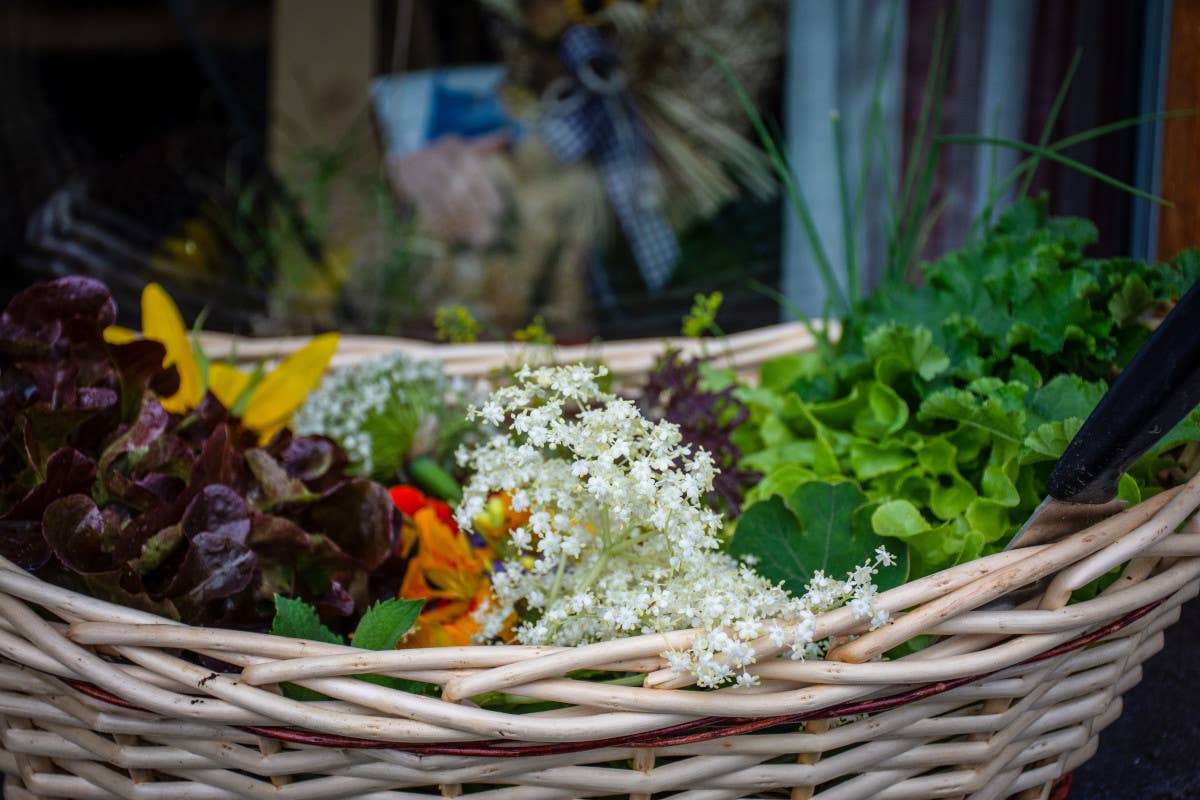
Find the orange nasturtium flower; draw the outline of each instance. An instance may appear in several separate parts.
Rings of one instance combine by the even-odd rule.
[[[160,342],[166,348],[163,367],[174,365],[179,375],[179,389],[175,394],[161,401],[166,411],[182,414],[196,408],[208,390],[225,406],[239,415],[243,426],[258,433],[263,443],[286,426],[309,392],[316,387],[327,368],[340,339],[337,333],[320,334],[260,378],[254,373],[243,371],[229,363],[205,361],[194,349],[179,309],[164,289],[158,283],[148,283],[141,296],[142,337]],[[139,335],[127,329],[113,326],[104,330],[104,338],[111,343],[118,344],[135,340]]]
[[[491,576],[493,552],[485,542],[473,543],[470,537],[459,529],[445,503],[425,496],[420,490],[410,486],[395,486],[390,491],[393,502],[407,516],[400,544],[401,555],[411,555],[399,593],[403,598],[426,598],[426,603],[413,632],[403,640],[402,647],[422,647],[472,644],[472,636],[480,630],[473,613],[482,605],[492,600]]]

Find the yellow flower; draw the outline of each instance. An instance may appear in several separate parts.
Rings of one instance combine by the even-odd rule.
[[[338,345],[339,335],[335,333],[319,335],[256,382],[254,374],[242,371],[230,364],[220,362],[208,364],[207,370],[202,369],[201,360],[193,349],[179,309],[163,288],[155,282],[144,288],[141,300],[143,338],[161,342],[166,350],[163,366],[175,366],[180,378],[179,389],[173,396],[161,399],[163,407],[173,413],[186,413],[199,405],[206,391],[210,391],[226,408],[239,410],[243,425],[259,434],[264,443],[286,425],[309,393],[319,383]],[[137,338],[132,331],[114,326],[104,330],[105,341],[116,344],[126,343]]]

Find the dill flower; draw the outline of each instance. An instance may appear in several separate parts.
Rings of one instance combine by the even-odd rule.
[[[606,369],[573,365],[520,369],[515,384],[497,389],[488,401],[467,413],[499,427],[500,433],[477,448],[460,450],[460,463],[474,471],[455,514],[460,526],[468,529],[497,492],[505,494],[514,512],[528,512],[528,520],[510,531],[505,557],[493,578],[495,602],[476,612],[479,642],[494,641],[514,612],[521,616],[514,635],[520,643],[568,646],[638,634],[699,627],[701,632],[687,651],[664,653],[674,670],[692,673],[700,686],[755,683],[753,640],[765,634],[800,658],[821,654],[813,641],[816,615],[851,601],[856,616],[881,618],[874,607],[875,587],[869,582],[875,565],[869,564],[843,581],[816,574],[803,598],[795,598],[721,550],[718,538],[724,518],[703,503],[717,472],[710,454],[683,442],[677,424],[644,419],[634,404],[599,388]]]

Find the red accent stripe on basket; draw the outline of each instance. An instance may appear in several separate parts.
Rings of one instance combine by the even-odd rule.
[[[695,743],[728,736],[743,735],[782,725],[883,711],[940,694],[990,677],[1008,667],[978,675],[928,684],[896,695],[834,706],[818,711],[772,717],[709,717],[628,736],[577,742],[541,743],[511,743],[488,740],[455,744],[387,742],[309,732],[293,728],[272,726],[241,726],[241,730],[258,736],[304,745],[354,749],[394,749],[423,754],[490,757],[520,757],[563,754],[610,747],[667,747]],[[1031,664],[1084,648],[1135,622],[1165,602],[1165,598],[1141,608],[1095,631],[1053,648],[1020,663]],[[121,707],[137,710],[145,710],[86,682],[64,678],[65,683],[85,694]],[[1066,793],[1053,795],[1051,800],[1066,800]],[[1065,793],[1070,791],[1070,782],[1066,781]]]
[[[1068,800],[1073,784],[1073,773],[1068,773],[1054,785],[1048,800]]]

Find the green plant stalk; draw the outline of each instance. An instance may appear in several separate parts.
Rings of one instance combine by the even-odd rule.
[[[1196,116],[1195,110],[1175,110],[1177,111],[1154,112],[1099,126],[1064,138],[1049,145],[1048,149],[1057,152],[1079,143],[1150,122]],[[1002,180],[990,192],[985,208],[993,209],[997,199],[1037,162],[1038,158],[1031,156],[1022,161]],[[966,239],[971,242],[981,226],[987,222],[981,214],[973,223]]]
[[[901,191],[898,203],[899,210],[898,225],[903,225],[908,216],[907,210],[921,155],[924,149],[926,131],[933,103],[933,96],[941,69],[943,43],[946,37],[944,15],[939,13],[935,27],[932,49],[933,54],[925,80],[915,133],[901,186]],[[898,230],[893,232],[889,244],[893,244],[901,236]]]
[[[881,165],[887,200],[885,207],[887,230],[891,229],[894,211],[892,207],[891,160],[882,126],[882,105],[881,100],[883,83],[892,48],[896,13],[899,3],[892,2],[884,34],[884,49],[877,64],[873,83],[871,109],[869,114],[867,135],[863,139],[859,165],[860,172],[852,216],[853,228],[848,238],[854,245],[856,257],[865,199],[866,185],[871,165],[872,146],[877,136],[880,145]],[[855,270],[856,283],[862,283]],[[852,293],[853,300],[857,301],[859,295]]]
[[[798,308],[784,295],[779,291],[756,279],[750,279],[750,288],[774,300],[789,311],[798,319],[813,338],[823,359],[832,359],[834,355],[831,343],[828,336],[828,325],[821,329],[816,328],[807,315],[800,313]]]
[[[954,34],[957,27],[957,5],[941,41],[941,51],[935,51],[934,61],[939,67],[933,78],[932,127],[928,150],[922,162],[921,175],[915,196],[901,206],[903,233],[897,259],[892,266],[892,276],[903,277],[912,261],[917,242],[922,236],[922,221],[926,215],[933,181],[940,158],[940,142],[941,120]],[[914,146],[921,152],[923,139],[919,137]]]
[[[949,135],[936,137],[941,144],[996,144],[1040,156],[1072,168],[1096,180],[1127,192],[1132,195],[1166,207],[1174,207],[1169,201],[1141,190],[1080,162],[1060,154],[1056,150],[998,137],[970,135]]]
[[[777,143],[771,135],[753,102],[721,56],[709,47],[708,53],[733,89],[736,98],[749,119],[777,175],[785,190],[812,249],[820,275],[830,296],[834,298],[843,311],[848,315],[852,309],[836,278],[829,258],[823,247],[809,208]]]
[[[425,490],[446,502],[456,503],[462,499],[462,490],[456,481],[434,461],[430,458],[423,456],[412,460],[406,466],[406,470],[413,480]]]
[[[986,224],[990,226],[992,213],[991,198],[996,184],[997,174],[997,158],[999,150],[998,146],[990,146],[988,177],[987,185],[988,189],[988,203],[981,211],[981,215],[984,219]],[[1001,107],[998,103],[993,113],[991,136],[997,136],[1001,112]]]
[[[852,217],[851,198],[849,192],[844,145],[839,113],[835,111],[831,115],[831,125],[835,151],[835,158],[838,176],[838,193],[847,281],[847,293],[851,303],[856,303],[860,296],[856,237]]]
[[[1076,49],[1050,110],[1038,140],[1038,146],[1045,147],[1048,142],[1080,62],[1082,53],[1082,49]],[[1019,189],[1017,199],[1022,199],[1026,197],[1036,172],[1038,162],[1035,158],[1033,166],[1028,171]]]

